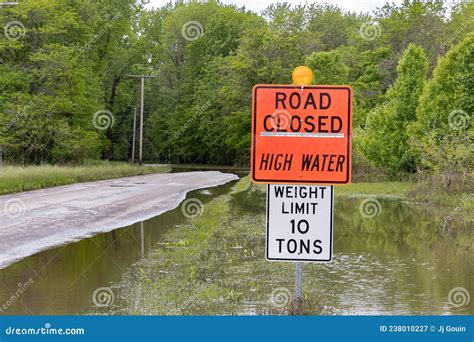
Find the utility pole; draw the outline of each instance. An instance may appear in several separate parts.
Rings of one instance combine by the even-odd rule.
[[[141,92],[140,101],[141,105],[140,112],[140,118],[139,149],[139,164],[142,164],[143,156],[143,136],[144,114],[144,82],[145,78],[155,78],[158,76],[146,75],[128,75],[128,77],[135,78],[140,78],[141,80]]]
[[[132,155],[131,160],[133,164],[135,160],[135,155],[136,137],[136,107],[134,107],[133,116],[133,137],[132,142],[133,140],[132,147]]]

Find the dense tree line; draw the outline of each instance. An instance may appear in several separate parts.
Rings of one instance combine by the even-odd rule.
[[[291,6],[286,3],[272,5],[259,15],[236,6],[225,6],[215,1],[170,4],[155,10],[146,10],[139,1],[131,0],[23,0],[17,7],[0,9],[0,22],[4,28],[0,43],[0,139],[6,159],[18,163],[55,163],[78,162],[88,158],[126,159],[130,156],[133,107],[138,105],[138,82],[127,75],[144,73],[158,76],[146,82],[145,158],[149,160],[191,163],[248,164],[250,135],[250,96],[253,85],[260,83],[290,83],[292,69],[304,63],[314,70],[316,84],[350,84],[354,90],[354,151],[357,163],[368,162],[391,173],[424,169],[436,170],[449,176],[450,169],[468,174],[472,147],[473,73],[473,25],[474,5],[472,1],[459,1],[451,7],[441,1],[405,0],[402,5],[387,4],[372,14],[347,12],[336,6],[317,4]]]

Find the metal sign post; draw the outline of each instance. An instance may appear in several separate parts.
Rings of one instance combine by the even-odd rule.
[[[295,293],[294,300],[295,307],[298,313],[303,302],[302,287],[302,270],[303,262],[328,262],[332,261],[333,229],[333,203],[334,198],[332,186],[286,185],[273,184],[268,186],[267,195],[267,223],[266,246],[266,259],[272,261],[290,261],[295,262]]]
[[[296,262],[295,265],[295,296],[297,308],[299,309],[302,299],[302,263],[300,262]]]

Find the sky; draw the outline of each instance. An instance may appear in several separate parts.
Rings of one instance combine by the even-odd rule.
[[[360,1],[354,0],[279,0],[221,0],[221,3],[228,4],[234,4],[240,7],[244,6],[248,9],[253,11],[259,13],[272,3],[281,2],[287,2],[293,4],[316,3],[327,3],[337,5],[348,11],[365,12],[371,12],[377,8],[382,6],[387,2],[401,4],[403,0],[364,0]],[[149,8],[162,6],[171,0],[151,0],[147,7]]]

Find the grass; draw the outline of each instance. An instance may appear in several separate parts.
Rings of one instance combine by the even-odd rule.
[[[125,276],[120,297],[124,304],[126,314],[141,315],[240,314],[244,313],[281,315],[292,314],[320,314],[330,312],[329,307],[321,305],[324,294],[319,293],[315,287],[306,287],[303,309],[297,309],[292,299],[294,266],[289,263],[269,263],[264,256],[265,231],[260,228],[265,226],[265,193],[257,186],[248,187],[249,182],[247,177],[238,182],[231,193],[219,197],[204,205],[202,215],[177,226],[168,232],[149,257],[133,267]],[[273,305],[272,296],[282,290],[280,300],[287,301],[284,305]]]
[[[390,182],[386,181],[387,182],[377,182],[353,183],[346,185],[339,185],[335,186],[335,192],[336,196],[354,197],[359,196],[390,197],[402,199],[406,199],[411,191],[415,188],[416,184],[415,182],[403,181]],[[248,187],[249,178],[245,177],[244,182],[238,184],[239,188]],[[262,190],[266,188],[266,184],[259,184],[254,186],[260,187]]]
[[[217,197],[202,207],[201,215],[177,225],[167,232],[147,257],[130,268],[119,285],[119,313],[131,315],[232,315],[245,314],[268,315],[306,315],[337,314],[338,310],[334,306],[333,298],[318,287],[316,278],[305,277],[302,306],[297,307],[293,297],[294,286],[293,282],[294,266],[290,263],[272,263],[265,260],[265,185],[252,184],[248,176],[234,185],[230,193]],[[357,183],[346,187],[340,196],[365,195],[385,195],[402,196],[412,189],[413,183]],[[318,272],[317,265],[307,265],[307,272]],[[427,231],[420,231],[412,241],[416,241]],[[406,236],[405,227],[400,227],[400,236]],[[470,240],[465,244],[457,240],[460,245],[471,245]],[[385,231],[381,229],[377,232],[384,237]],[[394,222],[400,219],[394,211]],[[444,243],[444,236],[435,234]],[[354,209],[357,217],[359,209],[357,205]],[[391,242],[398,245],[399,238]],[[430,228],[434,224],[430,218]],[[278,305],[271,299],[278,300]],[[361,222],[359,217],[355,222]]]
[[[352,183],[351,184],[340,186],[335,187],[336,196],[364,196],[387,197],[396,197],[401,199],[405,199],[414,188],[416,186],[416,182],[407,182],[397,181],[395,182]]]
[[[449,193],[440,186],[433,186],[429,187],[425,184],[413,181],[387,181],[385,182],[361,183],[354,183],[344,186],[335,186],[335,192],[336,196],[344,196],[348,197],[367,196],[382,198],[391,198],[403,200],[410,202],[426,203],[429,206],[454,208],[458,215],[468,218],[472,218],[474,214],[474,206],[473,195],[467,188],[462,191]]]
[[[131,176],[168,172],[171,170],[166,166],[142,166],[120,162],[95,162],[80,166],[55,166],[51,165],[31,166],[5,166],[0,168],[0,195],[45,188],[76,183],[109,179]]]
[[[465,215],[473,208],[474,204],[472,200],[472,196],[466,188],[466,192],[458,192],[448,193],[440,188],[432,188],[426,191],[426,185],[413,181],[379,181],[377,182],[357,182],[346,185],[335,185],[335,191],[336,197],[363,197],[390,198],[404,200],[411,202],[422,202],[427,204],[448,207],[457,207],[463,205]],[[248,187],[250,181],[247,176],[243,182],[238,184],[239,188]],[[258,187],[262,190],[266,188],[265,184],[252,185]],[[465,199],[468,195],[468,200]]]

